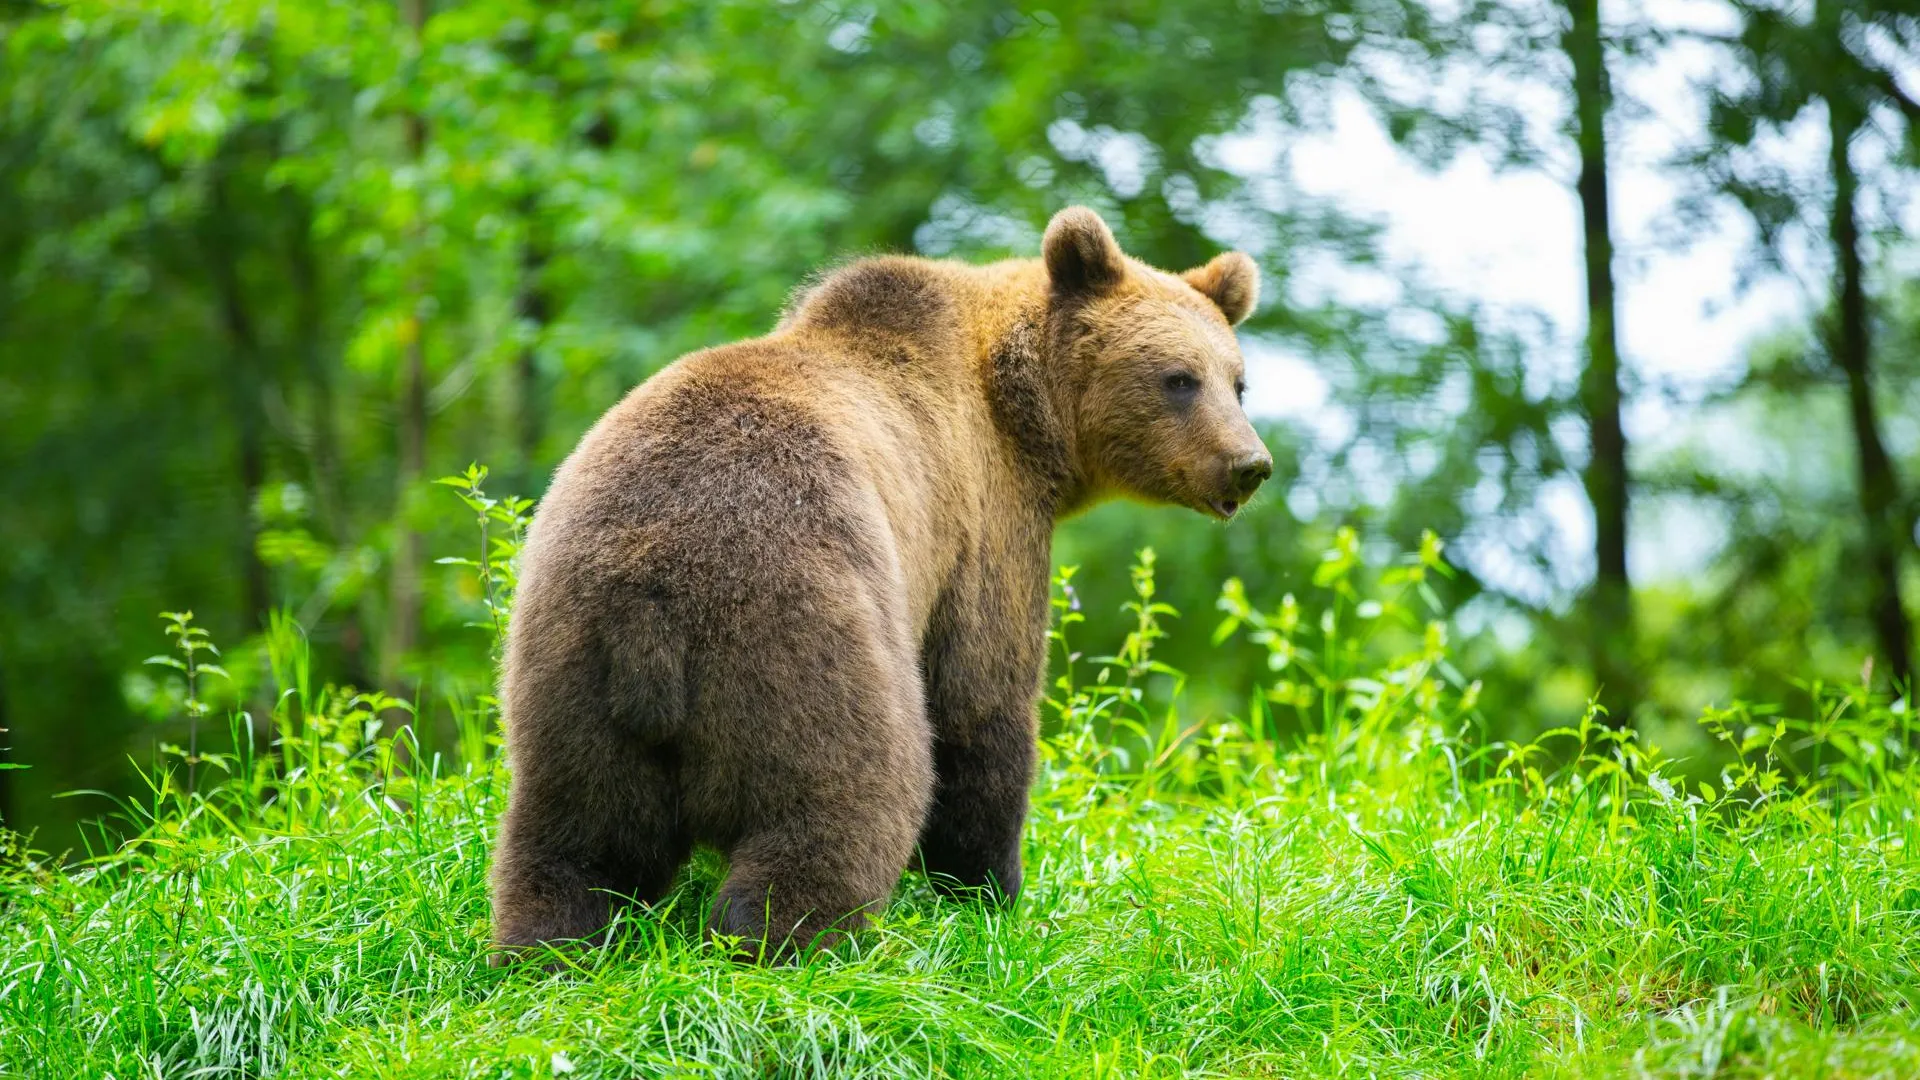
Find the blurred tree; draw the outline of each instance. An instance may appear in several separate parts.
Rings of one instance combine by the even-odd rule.
[[[388,631],[380,649],[383,662],[382,681],[397,698],[415,697],[401,671],[418,646],[423,590],[421,578],[427,565],[424,536],[417,522],[421,511],[414,505],[428,477],[427,339],[432,325],[427,265],[431,259],[426,242],[430,202],[416,197],[405,230],[406,281],[402,287],[401,366],[397,427],[395,508],[393,519],[398,534],[391,555]],[[421,76],[428,0],[398,0],[405,55],[400,93],[406,98],[400,115],[405,148],[401,166],[419,179],[424,172],[429,127],[420,101],[425,89]]]
[[[7,699],[4,667],[0,665],[0,825],[8,827],[18,827],[18,814],[13,776],[13,772],[24,766],[13,761],[12,746],[13,738],[7,725],[11,722]]]
[[[1552,356],[1557,344],[1545,319],[1523,326],[1416,294],[1406,296],[1402,309],[1441,316],[1424,349],[1410,350],[1404,334],[1377,335],[1345,397],[1356,404],[1362,436],[1355,449],[1387,443],[1411,465],[1390,500],[1395,537],[1405,546],[1423,522],[1454,541],[1470,572],[1463,587],[1492,603],[1488,610],[1521,614],[1533,628],[1532,679],[1547,682],[1541,669],[1576,663],[1591,675],[1614,724],[1630,723],[1642,700],[1643,682],[1626,558],[1632,487],[1622,409],[1626,378],[1617,338],[1613,232],[1608,174],[1608,120],[1616,104],[1610,64],[1657,51],[1661,37],[1639,18],[1608,25],[1594,0],[1481,0],[1429,29],[1427,64],[1417,69],[1415,107],[1389,118],[1389,129],[1416,157],[1438,166],[1468,148],[1503,166],[1569,174],[1582,226],[1586,327],[1573,378],[1563,378]],[[1571,582],[1550,551],[1557,530],[1542,503],[1570,480],[1583,489],[1595,520],[1592,579]],[[1543,89],[1564,103],[1563,121],[1543,125],[1518,102]],[[1586,594],[1575,618],[1564,600],[1577,588]]]
[[[1861,182],[1854,157],[1856,143],[1871,124],[1891,151],[1884,182],[1920,163],[1920,105],[1899,86],[1899,56],[1912,57],[1920,43],[1920,13],[1898,0],[1818,0],[1809,12],[1742,0],[1734,6],[1741,20],[1738,34],[1722,41],[1737,65],[1738,83],[1715,90],[1708,132],[1712,140],[1682,160],[1715,193],[1730,196],[1750,213],[1770,258],[1778,261],[1781,241],[1794,225],[1825,218],[1807,231],[1820,236],[1832,259],[1833,301],[1820,337],[1825,361],[1844,383],[1855,455],[1860,547],[1867,570],[1868,608],[1884,670],[1901,686],[1913,685],[1912,637],[1902,586],[1901,556],[1913,546],[1914,508],[1902,495],[1897,469],[1887,449],[1879,409],[1872,315],[1863,250]],[[1766,137],[1784,135],[1817,105],[1824,111],[1828,147],[1826,185],[1799,184],[1763,151]]]
[[[1566,0],[1567,24],[1560,43],[1572,65],[1573,114],[1579,157],[1578,195],[1583,229],[1587,319],[1585,366],[1581,382],[1581,398],[1589,435],[1589,457],[1582,476],[1595,521],[1595,577],[1588,606],[1593,668],[1611,720],[1616,724],[1630,723],[1641,696],[1635,658],[1631,586],[1628,579],[1627,551],[1630,492],[1626,441],[1621,412],[1621,363],[1616,331],[1616,299],[1606,128],[1613,95],[1605,52],[1605,37],[1598,0]]]

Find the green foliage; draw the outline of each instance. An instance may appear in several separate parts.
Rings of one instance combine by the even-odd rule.
[[[1029,890],[1011,912],[940,899],[913,874],[874,930],[845,948],[782,967],[740,966],[702,934],[701,917],[725,871],[719,856],[703,851],[660,906],[624,912],[608,949],[558,953],[566,972],[488,968],[485,863],[507,780],[486,716],[452,757],[423,752],[410,725],[384,735],[384,715],[404,704],[317,680],[310,646],[291,619],[276,618],[266,638],[274,688],[269,741],[260,754],[243,738],[220,783],[196,788],[149,777],[150,801],[124,807],[127,841],[66,862],[16,850],[0,870],[0,1073],[11,1075],[184,1075],[453,1077],[801,1076],[1710,1075],[1901,1075],[1916,1068],[1920,893],[1912,716],[1859,686],[1809,686],[1809,713],[1731,705],[1699,720],[1729,757],[1709,783],[1688,783],[1655,745],[1586,717],[1530,741],[1482,740],[1475,682],[1463,682],[1422,583],[1448,570],[1436,541],[1374,573],[1347,536],[1326,551],[1319,585],[1268,608],[1228,581],[1212,649],[1264,655],[1268,673],[1240,714],[1197,709],[1158,648],[1175,638],[1150,551],[1132,567],[1131,628],[1112,655],[1082,656],[1083,595],[1071,568],[1057,576],[1052,641],[1061,655],[1027,840]],[[488,562],[453,560],[462,576],[488,574],[490,611],[509,605],[511,540],[518,501],[485,496],[478,468],[448,480],[487,537]],[[207,644],[185,614],[170,618],[184,675]],[[1312,711],[1318,725],[1289,735],[1271,723],[1273,709]]]
[[[462,502],[474,512],[479,538],[479,558],[444,557],[436,560],[437,564],[467,567],[473,570],[489,617],[487,625],[492,631],[497,650],[506,637],[508,612],[518,583],[517,559],[533,506],[532,500],[513,496],[494,498],[487,496],[482,487],[488,475],[487,467],[471,464],[463,474],[439,478],[434,483],[454,488]],[[507,536],[494,535],[495,526],[506,526]]]
[[[187,790],[195,790],[195,772],[199,763],[198,734],[200,722],[209,707],[200,697],[201,679],[206,676],[216,676],[223,679],[232,678],[223,667],[200,660],[198,655],[204,652],[218,657],[220,651],[211,643],[209,631],[193,624],[193,612],[163,612],[162,617],[167,623],[166,634],[174,639],[179,656],[160,655],[148,658],[144,663],[172,668],[183,673],[185,684],[183,704],[189,723],[189,746],[184,752],[188,773]],[[177,751],[177,749],[163,746],[163,751]]]
[[[1031,252],[1044,215],[1070,199],[1099,204],[1137,254],[1171,266],[1197,265],[1220,248],[1224,212],[1258,224],[1237,242],[1268,252],[1278,282],[1294,242],[1351,246],[1358,234],[1325,206],[1247,215],[1244,183],[1209,155],[1202,137],[1236,130],[1251,98],[1299,74],[1296,108],[1331,92],[1314,73],[1354,52],[1358,24],[1324,22],[1321,10],[1277,8],[1253,18],[1236,3],[1128,6],[1080,2],[1033,13],[982,5],[794,3],[771,21],[761,3],[436,3],[416,32],[389,2],[300,7],[227,0],[215,3],[13,5],[0,11],[0,455],[0,495],[19,512],[0,584],[18,617],[0,625],[0,672],[21,758],[42,766],[0,809],[18,824],[53,823],[51,795],[74,786],[126,791],[125,757],[144,758],[154,702],[125,673],[146,612],[191,604],[234,655],[235,695],[265,683],[258,643],[273,610],[289,607],[330,671],[414,702],[426,732],[458,726],[440,702],[472,693],[490,659],[463,631],[474,606],[465,581],[421,587],[414,555],[435,523],[421,489],[450,463],[485,456],[530,497],[579,433],[625,390],[681,352],[768,330],[790,291],[833,261],[877,249],[982,257]],[[1275,303],[1258,319],[1289,334],[1325,320]],[[1367,7],[1383,24],[1420,25],[1417,4]],[[1114,172],[1113,152],[1138,150],[1138,170]]]
[[[498,623],[517,506],[470,507],[496,530],[475,550],[434,512],[429,479],[476,458],[499,466],[487,483],[533,497],[581,431],[633,384],[688,350],[767,331],[793,289],[836,261],[880,249],[976,259],[1032,254],[1046,214],[1072,201],[1095,205],[1143,259],[1178,269],[1234,245],[1261,262],[1264,301],[1244,328],[1257,392],[1275,352],[1308,362],[1327,386],[1326,423],[1262,423],[1277,475],[1230,529],[1173,512],[1109,505],[1062,526],[1057,552],[1088,596],[1129,596],[1128,555],[1156,550],[1155,602],[1198,615],[1230,576],[1255,597],[1309,596],[1344,528],[1361,578],[1432,529],[1455,559],[1405,598],[1415,620],[1340,614],[1398,642],[1439,606],[1463,611],[1447,646],[1478,678],[1489,737],[1520,737],[1577,720],[1591,695],[1580,565],[1554,556],[1549,496],[1569,492],[1587,451],[1575,370],[1553,328],[1527,314],[1486,310],[1393,260],[1374,224],[1293,184],[1289,154],[1351,101],[1363,102],[1407,156],[1433,166],[1469,150],[1510,166],[1560,161],[1563,3],[1288,2],[784,3],[487,0],[428,1],[416,32],[402,3],[114,2],[0,4],[0,504],[8,508],[7,559],[0,562],[0,815],[59,850],[96,803],[55,797],[78,788],[130,799],[144,789],[130,764],[237,753],[246,732],[200,721],[238,707],[267,738],[274,640],[295,626],[340,685],[405,701],[423,746],[453,746],[483,728],[493,656],[470,622]],[[1847,408],[1814,326],[1757,347],[1742,385],[1697,403],[1628,377],[1629,411],[1663,401],[1682,445],[1635,445],[1633,531],[1663,516],[1719,538],[1700,572],[1634,583],[1650,727],[1712,772],[1714,745],[1686,721],[1703,706],[1794,694],[1793,679],[1852,677],[1873,647],[1867,613],[1884,584],[1853,572],[1861,536]],[[1825,192],[1784,170],[1775,142],[1826,96],[1872,113],[1859,152],[1864,227],[1886,257],[1875,286],[1875,388],[1898,476],[1920,475],[1913,340],[1920,331],[1898,220],[1871,218],[1910,178],[1915,114],[1888,61],[1916,38],[1900,4],[1834,0],[1819,12],[1732,2],[1726,38],[1609,20],[1608,58],[1622,75],[1613,116],[1628,138],[1645,120],[1623,96],[1632,68],[1673,48],[1714,48],[1725,79],[1701,90],[1706,142],[1672,162],[1694,222],[1742,205],[1768,241],[1825,218]],[[1144,707],[1164,711],[1176,690],[1212,712],[1273,692],[1273,655],[1179,632],[1142,643],[1165,668],[1133,676]],[[223,647],[230,676],[193,691],[143,665],[152,611],[190,607]],[[1081,609],[1088,639],[1125,644],[1142,615],[1105,602]],[[1275,734],[1325,726],[1309,709],[1267,700]],[[421,570],[424,550],[464,553],[457,575]],[[1538,108],[1502,98],[1503,81],[1543,91]],[[1282,698],[1321,693],[1296,664]],[[1375,295],[1333,287],[1350,276],[1389,286]]]
[[[1920,44],[1911,11],[1884,0],[1728,4],[1728,36],[1608,20],[1604,58],[1620,72],[1677,46],[1716,49],[1702,141],[1672,161],[1688,225],[1738,206],[1762,240],[1752,274],[1831,226],[1829,179],[1795,176],[1780,151],[1820,109],[1849,109],[1872,301],[1760,342],[1737,381],[1697,402],[1627,379],[1630,404],[1661,400],[1680,430],[1634,450],[1634,506],[1723,535],[1698,573],[1635,586],[1639,665],[1650,678],[1641,734],[1609,730],[1586,665],[1578,570],[1554,562],[1543,500],[1578,474],[1588,449],[1576,378],[1546,325],[1482,310],[1390,263],[1372,224],[1291,185],[1289,146],[1357,98],[1409,156],[1432,165],[1473,147],[1508,165],[1558,161],[1559,121],[1495,99],[1480,76],[1563,92],[1568,5],[1511,1],[907,3],[461,0],[327,3],[0,3],[0,600],[0,816],[0,867],[0,1071],[21,1075],[1308,1075],[1330,1073],[1914,1075],[1913,707],[1890,701],[1867,614],[1890,587],[1865,573],[1854,445],[1862,402],[1884,417],[1883,528],[1906,554],[1920,502],[1892,485],[1920,474],[1920,307],[1896,210],[1920,151],[1920,116],[1894,62]],[[484,856],[505,786],[492,681],[527,516],[546,472],[624,390],[685,351],[766,331],[793,288],[837,260],[880,249],[979,259],[1031,253],[1046,213],[1072,201],[1098,206],[1133,254],[1176,269],[1237,245],[1260,260],[1266,285],[1247,343],[1309,359],[1328,386],[1333,425],[1266,425],[1277,476],[1233,526],[1116,504],[1063,525],[1028,898],[1011,915],[940,902],[912,878],[879,930],[846,953],[771,972],[724,963],[697,925],[722,871],[704,855],[661,910],[633,914],[615,946],[559,980],[485,970]],[[1384,299],[1335,295],[1325,283],[1350,272],[1392,278]],[[427,478],[475,458],[502,464],[442,478],[468,514],[444,515]],[[165,615],[172,652],[146,661],[155,609]],[[1872,346],[1844,372],[1835,340]],[[1224,151],[1270,147],[1264,166]]]

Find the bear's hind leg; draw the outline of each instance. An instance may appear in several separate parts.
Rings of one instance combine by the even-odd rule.
[[[823,813],[817,808],[743,840],[730,851],[731,870],[715,901],[711,918],[713,932],[741,939],[736,956],[743,960],[766,962],[784,959],[795,952],[833,945],[861,928],[886,903],[908,862],[919,823],[913,808],[896,805],[855,808],[842,805]]]
[[[930,744],[912,659],[868,666],[843,660],[837,667],[824,662],[813,674],[829,685],[813,687],[812,708],[791,712],[789,738],[765,740],[765,754],[743,762],[734,782],[760,793],[740,819],[729,846],[730,872],[715,901],[711,919],[714,932],[740,938],[739,959],[764,961],[782,960],[795,951],[830,945],[862,927],[890,896],[908,864],[933,791]]]
[[[517,772],[494,858],[492,893],[496,965],[510,960],[514,954],[572,942],[599,946],[617,908],[629,901],[652,904],[664,895],[692,847],[679,820],[677,794],[671,772],[652,755],[636,752],[600,764],[620,781],[611,788],[537,766],[531,759]]]

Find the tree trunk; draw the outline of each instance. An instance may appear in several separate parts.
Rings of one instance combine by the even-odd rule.
[[[522,201],[520,208],[527,234],[520,251],[520,282],[515,298],[516,315],[529,337],[521,349],[516,368],[517,386],[519,473],[514,494],[535,495],[543,485],[538,470],[538,451],[544,434],[545,404],[536,356],[539,340],[551,319],[551,300],[543,278],[551,254],[540,233],[538,200],[531,195]]]
[[[406,347],[398,422],[398,461],[395,519],[396,530],[392,566],[390,624],[382,659],[387,689],[397,697],[410,697],[401,668],[418,643],[422,597],[421,576],[424,563],[424,538],[411,520],[413,495],[424,479],[426,464],[425,448],[428,422],[423,346],[419,339],[424,329],[422,316],[414,314],[412,340]]]
[[[333,368],[323,348],[325,299],[318,258],[313,246],[311,205],[304,199],[289,193],[285,200],[288,223],[288,260],[294,307],[293,320],[294,346],[308,386],[308,413],[310,468],[320,522],[330,542],[337,548],[345,548],[353,541],[341,463]],[[365,609],[357,602],[341,615],[342,674],[348,686],[370,688],[362,624]]]
[[[265,445],[262,412],[262,357],[255,324],[239,272],[238,227],[230,201],[224,161],[216,160],[210,166],[209,202],[205,233],[209,270],[217,295],[222,324],[228,340],[230,370],[227,382],[232,391],[236,430],[242,543],[243,631],[250,634],[264,627],[270,600],[266,569],[258,554],[254,511],[265,477]]]
[[[317,257],[313,248],[311,211],[303,199],[287,196],[289,277],[293,293],[293,318],[294,344],[311,398],[308,413],[311,476],[320,520],[330,540],[337,545],[346,543],[349,535],[340,465],[339,442],[332,370],[322,350],[324,300]]]
[[[13,769],[8,767],[12,762],[13,737],[9,729],[11,725],[7,705],[5,674],[4,665],[0,665],[0,826],[17,831],[21,830],[21,823],[17,815]]]
[[[412,306],[401,374],[400,406],[397,421],[397,482],[388,631],[382,655],[383,682],[393,696],[410,699],[413,695],[403,676],[404,663],[417,646],[421,619],[424,539],[412,521],[412,500],[425,475],[428,415],[424,341],[427,285],[424,270],[424,221],[415,220],[409,245],[410,279],[406,289]],[[403,119],[408,156],[416,168],[423,162],[427,135],[425,121],[416,108],[408,109]],[[426,0],[400,0],[401,17],[409,32],[416,69],[421,48],[426,12]]]
[[[1835,96],[1828,98],[1831,172],[1834,184],[1831,235],[1836,264],[1837,309],[1831,344],[1833,358],[1845,375],[1859,469],[1859,496],[1865,527],[1868,570],[1873,586],[1872,614],[1879,654],[1887,672],[1900,688],[1911,691],[1913,672],[1910,630],[1901,593],[1900,552],[1907,544],[1899,514],[1899,483],[1880,435],[1873,392],[1869,320],[1856,212],[1857,178],[1850,161],[1850,142],[1862,119],[1846,99]]]
[[[1588,317],[1586,362],[1580,394],[1590,429],[1591,454],[1582,479],[1595,516],[1596,576],[1589,602],[1591,658],[1602,701],[1615,725],[1626,726],[1639,704],[1639,682],[1633,661],[1634,641],[1632,602],[1626,559],[1629,488],[1625,438],[1621,416],[1620,357],[1616,333],[1616,304],[1604,122],[1611,102],[1598,0],[1568,0],[1570,23],[1562,42],[1574,70],[1575,113],[1580,164],[1578,187],[1584,234]]]

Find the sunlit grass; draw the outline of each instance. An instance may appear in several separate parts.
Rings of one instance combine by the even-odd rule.
[[[0,1071],[17,1076],[812,1077],[1488,1075],[1919,1076],[1920,880],[1911,852],[1917,801],[1904,714],[1858,690],[1816,688],[1802,717],[1734,708],[1701,719],[1728,754],[1712,782],[1681,783],[1656,751],[1606,729],[1598,716],[1525,747],[1475,741],[1471,685],[1448,665],[1444,628],[1426,623],[1424,575],[1444,570],[1436,547],[1374,574],[1343,536],[1310,599],[1257,607],[1233,583],[1223,592],[1218,647],[1264,650],[1273,682],[1238,718],[1181,713],[1180,676],[1152,660],[1169,613],[1154,602],[1151,557],[1135,570],[1134,632],[1107,658],[1074,653],[1079,603],[1069,575],[1056,595],[1063,679],[1050,689],[1044,763],[1027,838],[1028,892],[1011,912],[940,900],[913,874],[875,930],[841,951],[780,968],[741,967],[702,937],[700,920],[725,864],[703,852],[666,904],[626,918],[612,944],[559,975],[487,968],[486,857],[506,786],[484,711],[469,715],[457,760],[400,752],[376,735],[386,703],[317,685],[296,628],[280,621],[267,642],[281,686],[271,748],[200,765],[231,779],[186,796],[177,770],[157,776],[150,799],[124,808],[138,836],[95,857],[7,870],[0,884]]]

